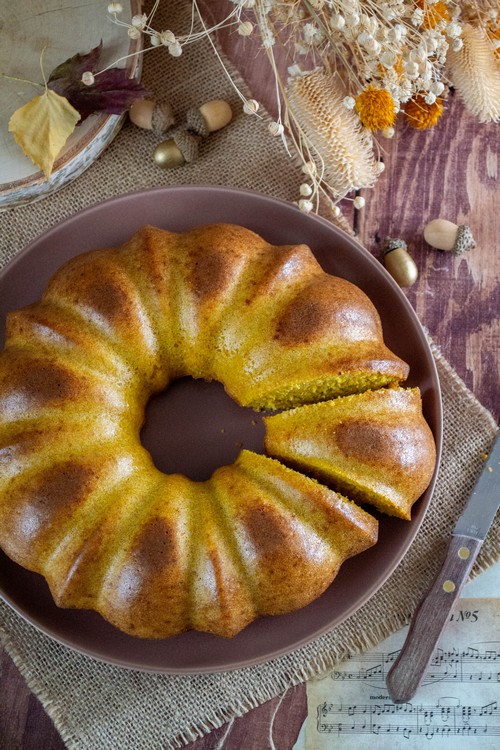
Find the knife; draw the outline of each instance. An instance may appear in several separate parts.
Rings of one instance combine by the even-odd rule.
[[[386,684],[390,698],[397,704],[408,702],[414,695],[430,663],[437,643],[448,622],[452,609],[468,577],[500,504],[500,442],[498,434],[463,512],[456,523],[444,563],[428,592],[418,606],[413,616],[406,639],[398,656],[387,675]]]

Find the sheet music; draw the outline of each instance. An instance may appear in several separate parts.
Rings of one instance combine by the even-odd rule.
[[[403,629],[384,641],[371,651],[352,656],[320,680],[312,680],[307,683],[308,715],[296,750],[329,750],[340,747],[344,750],[374,749],[376,741],[383,741],[384,750],[419,750],[426,746],[435,750],[467,749],[478,750],[497,750],[500,746],[500,598],[464,598],[459,601],[420,688],[411,703],[394,705],[387,694],[385,678],[404,641],[408,628]]]

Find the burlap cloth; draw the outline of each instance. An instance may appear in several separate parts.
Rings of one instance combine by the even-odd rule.
[[[81,655],[51,640],[18,617],[7,605],[0,601],[0,634],[5,647],[55,723],[68,747],[80,750],[114,749],[149,750],[179,747],[300,682],[331,667],[349,653],[371,647],[402,625],[436,572],[447,539],[482,464],[481,454],[488,450],[497,428],[491,416],[477,401],[440,355],[436,353],[444,405],[444,444],[441,470],[432,504],[414,544],[392,577],[366,605],[341,625],[305,647],[264,665],[224,674],[189,676],[152,675],[110,666]],[[38,203],[0,214],[0,260],[1,266],[44,230],[88,205],[125,192],[179,182],[227,185],[251,189],[289,200],[296,198],[300,175],[278,143],[269,137],[265,122],[239,113],[230,127],[210,136],[202,146],[200,160],[179,170],[164,173],[150,161],[156,138],[127,124],[110,147],[84,175],[58,193]],[[230,100],[235,112],[241,112],[241,104],[208,43],[204,42],[189,46],[181,58],[174,59],[161,49],[145,56],[143,81],[157,96],[166,95],[178,114],[215,97]],[[184,0],[165,2],[159,26],[181,32],[189,27],[189,9]],[[483,548],[475,572],[499,559],[498,520]]]

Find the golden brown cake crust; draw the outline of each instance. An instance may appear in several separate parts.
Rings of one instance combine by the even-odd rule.
[[[288,612],[313,600],[331,583],[344,559],[376,543],[377,521],[345,498],[271,459],[244,451],[232,466],[219,468],[208,482],[192,482],[180,475],[161,475],[139,441],[147,399],[181,376],[220,380],[237,403],[258,409],[281,408],[400,382],[407,376],[408,366],[384,345],[379,315],[366,295],[351,283],[324,273],[310,249],[303,245],[275,247],[244,227],[217,223],[178,234],[146,225],[121,247],[94,250],[69,260],[51,279],[40,302],[8,315],[6,346],[0,361],[0,545],[15,561],[45,576],[59,606],[93,608],[122,630],[142,637],[163,638],[192,628],[231,637],[259,615]],[[358,445],[351,434],[351,452]]]
[[[266,431],[265,446],[268,453],[301,471],[305,471],[361,502],[370,503],[383,512],[410,520],[412,506],[429,485],[436,465],[436,449],[432,433],[423,416],[419,389],[393,388],[367,392],[304,407],[265,418]]]

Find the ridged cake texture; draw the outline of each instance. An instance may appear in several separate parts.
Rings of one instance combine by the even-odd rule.
[[[312,601],[331,583],[344,559],[376,543],[377,521],[350,501],[275,460],[244,451],[233,465],[219,468],[206,483],[159,472],[139,440],[148,398],[181,376],[220,380],[237,403],[257,409],[285,408],[366,389],[395,385],[406,378],[409,367],[384,345],[379,315],[366,295],[349,282],[327,275],[305,245],[274,247],[249,230],[232,225],[208,225],[181,234],[145,226],[122,247],[96,250],[73,258],[54,275],[39,302],[8,315],[5,351],[0,356],[0,546],[14,561],[45,576],[58,606],[95,609],[125,633],[160,639],[192,628],[231,637],[259,615],[289,612]]]
[[[264,419],[266,428],[265,447],[268,454],[331,485],[359,502],[372,504],[381,511],[407,520],[411,519],[411,507],[430,484],[436,461],[436,451],[432,433],[423,415],[419,388],[387,388],[343,397],[282,412]]]

